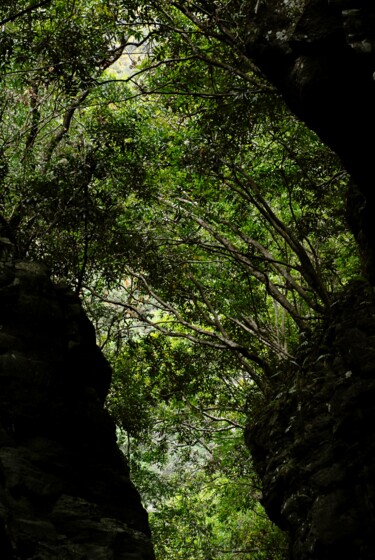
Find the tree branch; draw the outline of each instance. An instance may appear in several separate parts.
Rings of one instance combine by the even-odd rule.
[[[53,1],[51,0],[42,0],[42,1],[36,4],[30,6],[24,9],[19,12],[0,21],[0,26],[4,25],[9,22],[13,21],[18,18],[34,10],[49,4]]]
[[[217,417],[210,414],[207,411],[200,408],[194,405],[188,399],[184,399],[185,401],[190,407],[198,412],[207,418],[215,422],[225,422],[229,424],[230,424],[230,426],[244,430],[245,426],[225,417]]]

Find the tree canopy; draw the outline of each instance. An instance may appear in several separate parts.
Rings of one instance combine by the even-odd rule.
[[[282,99],[244,52],[246,2],[135,2],[90,0],[3,1],[0,11],[0,211],[1,235],[11,238],[20,256],[45,262],[58,282],[65,281],[80,295],[97,329],[99,343],[114,365],[114,379],[107,405],[118,423],[135,479],[151,512],[159,559],[278,559],[286,556],[282,537],[267,523],[259,505],[259,487],[241,436],[248,417],[282,385],[287,392],[295,390],[294,368],[300,349],[315,335],[343,287],[359,270],[354,242],[345,222],[345,191],[348,179],[336,156],[284,106]]]

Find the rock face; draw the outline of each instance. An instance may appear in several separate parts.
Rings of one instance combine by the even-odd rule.
[[[14,262],[12,255],[13,245],[3,237],[0,241],[0,559],[5,560],[37,559],[42,560],[150,560],[154,559],[146,513],[141,504],[139,495],[130,480],[127,465],[116,444],[115,425],[102,406],[109,387],[111,375],[110,367],[96,345],[94,329],[82,310],[79,300],[68,289],[54,286],[44,266],[28,262]]]
[[[257,469],[263,481],[263,501],[270,517],[291,534],[291,558],[298,560],[327,560],[332,558],[366,560],[375,558],[373,531],[375,524],[375,439],[373,433],[375,414],[375,311],[374,300],[375,270],[375,230],[373,192],[375,181],[374,151],[375,109],[375,3],[371,0],[248,0],[246,32],[243,39],[243,49],[277,88],[291,109],[339,155],[353,179],[348,196],[348,221],[361,249],[363,272],[370,285],[353,287],[340,297],[327,315],[325,329],[309,342],[309,353],[299,357],[300,369],[291,373],[289,387],[285,379],[282,387],[275,381],[269,403],[248,426],[247,439]]]
[[[364,267],[375,284],[375,226],[372,217],[374,208],[371,197],[375,182],[375,168],[373,164],[375,117],[375,3],[371,0],[249,0],[248,5],[246,36],[243,41],[245,54],[255,61],[259,67],[276,86],[292,110],[339,155],[355,183],[349,205],[351,225],[362,250]]]
[[[268,406],[258,414],[248,427],[247,440],[257,470],[263,481],[263,502],[271,519],[291,535],[291,557],[300,560],[330,560],[335,557],[344,560],[369,560],[375,558],[375,541],[373,536],[375,524],[375,382],[375,304],[372,287],[360,284],[352,287],[333,307],[319,341],[314,340],[298,359],[304,365],[290,376],[293,384],[274,387],[275,392]]]

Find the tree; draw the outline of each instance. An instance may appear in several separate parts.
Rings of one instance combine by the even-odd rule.
[[[185,100],[185,109],[181,109],[181,95],[169,94],[166,110],[153,112],[153,123],[158,131],[159,148],[149,165],[148,183],[154,194],[142,208],[135,198],[133,205],[139,230],[138,237],[146,239],[150,249],[133,261],[129,258],[123,270],[133,280],[126,286],[126,299],[103,296],[110,304],[117,304],[150,327],[170,336],[183,337],[218,350],[229,350],[261,390],[265,390],[269,373],[287,357],[291,359],[303,336],[307,337],[313,323],[322,319],[335,293],[356,271],[355,255],[342,268],[342,246],[347,243],[348,254],[354,251],[343,223],[344,200],[338,205],[346,178],[335,158],[315,138],[281,107],[276,114],[274,106],[270,114],[264,106],[262,114],[256,102],[251,129],[246,122],[235,137],[232,130],[215,123],[218,110],[216,99],[207,101]],[[242,99],[237,108],[235,104],[225,109],[234,113],[233,121],[242,107]],[[123,285],[115,280],[116,288],[120,294]],[[325,204],[324,215],[317,204]],[[177,106],[171,114],[171,103]]]
[[[374,126],[375,117],[372,100],[374,86],[372,76],[374,36],[368,22],[374,18],[373,8],[368,2],[352,3],[314,1],[306,3],[285,3],[281,6],[274,0],[260,2],[256,0],[240,1],[234,0],[229,2],[215,1],[190,4],[179,2],[172,3],[203,35],[217,40],[229,48],[244,65],[250,65],[255,75],[266,76],[283,96],[291,109],[339,155],[353,179],[350,194],[350,222],[362,252],[363,266],[372,282],[374,277],[374,254],[370,202],[373,179],[372,146],[367,140]]]

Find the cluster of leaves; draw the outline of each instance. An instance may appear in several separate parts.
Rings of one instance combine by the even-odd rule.
[[[246,415],[249,385],[246,379],[239,379],[227,354],[223,352],[220,361],[216,353],[202,352],[200,347],[183,339],[169,340],[157,333],[152,332],[134,341],[111,362],[115,364],[114,379],[109,404],[111,412],[122,426],[120,437],[131,467],[132,478],[141,492],[149,514],[155,545],[157,558],[194,560],[198,559],[250,558],[280,560],[285,557],[287,544],[282,534],[269,522],[258,502],[259,486],[248,455],[243,444],[243,432]],[[205,372],[199,371],[204,362]]]
[[[117,1],[109,2],[61,2],[55,0],[33,4],[23,2],[1,5],[0,20],[5,22],[2,37],[5,46],[1,64],[0,91],[1,216],[6,235],[17,245],[19,255],[43,260],[57,277],[67,279],[79,291],[83,282],[104,269],[110,273],[113,268],[108,252],[131,251],[136,244],[127,217],[126,200],[134,191],[146,196],[144,167],[152,150],[152,144],[143,132],[143,119],[131,102],[133,93],[127,84],[132,76],[127,76],[118,83],[109,68],[120,56],[133,51],[143,40],[134,6]],[[118,101],[122,105],[130,98],[121,114],[114,110]],[[124,228],[115,228],[119,219]]]

